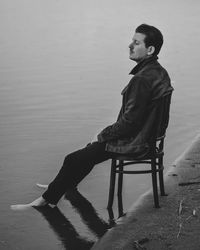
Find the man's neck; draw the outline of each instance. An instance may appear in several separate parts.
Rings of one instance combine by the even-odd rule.
[[[146,60],[153,57],[153,55],[148,55],[150,56],[146,56],[146,57],[141,59],[140,61],[136,62],[137,64],[141,63]]]
[[[145,57],[144,59],[137,63],[137,65],[133,68],[129,74],[135,75],[138,71],[151,61],[157,60],[159,58],[156,56],[147,56],[149,57]]]

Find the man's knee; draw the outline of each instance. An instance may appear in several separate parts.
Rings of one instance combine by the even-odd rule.
[[[73,152],[67,155],[64,160],[64,165],[71,165],[75,163],[79,163],[77,162],[81,161],[82,155],[80,152],[82,150],[78,150],[78,151]]]
[[[64,164],[62,165],[69,165],[72,161],[73,163],[73,158],[72,154],[68,154],[70,155],[65,156],[64,160]]]
[[[67,155],[64,160],[64,165],[66,165],[83,164],[85,163],[89,164],[94,162],[95,163],[100,156],[105,153],[105,144],[103,143],[95,142],[79,150],[73,152]]]

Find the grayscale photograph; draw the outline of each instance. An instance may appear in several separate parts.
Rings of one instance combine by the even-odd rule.
[[[151,250],[200,250],[200,244],[200,85],[199,81],[200,39],[200,2],[196,0],[179,0],[175,1],[145,0],[0,0],[0,201],[0,250]]]

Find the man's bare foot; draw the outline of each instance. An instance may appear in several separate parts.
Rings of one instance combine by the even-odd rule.
[[[49,185],[45,184],[36,183],[37,186],[41,188],[47,189],[49,187],[47,186]]]
[[[30,204],[18,204],[16,205],[12,205],[10,206],[11,210],[19,211],[23,211],[28,209],[32,207]]]
[[[32,202],[27,204],[23,204],[11,205],[11,207],[9,207],[13,210],[17,210],[20,211],[25,210],[32,207],[40,207],[44,206],[48,204],[43,198],[44,197],[40,197],[38,198]]]
[[[38,198],[31,203],[29,204],[32,206],[34,206],[39,207],[44,206],[48,204],[46,200],[42,197],[42,196]]]

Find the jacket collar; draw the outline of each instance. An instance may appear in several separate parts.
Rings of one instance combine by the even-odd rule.
[[[145,59],[139,63],[133,68],[129,74],[135,75],[137,73],[145,66],[151,62],[157,61],[158,57],[156,56],[152,56],[150,57]]]

